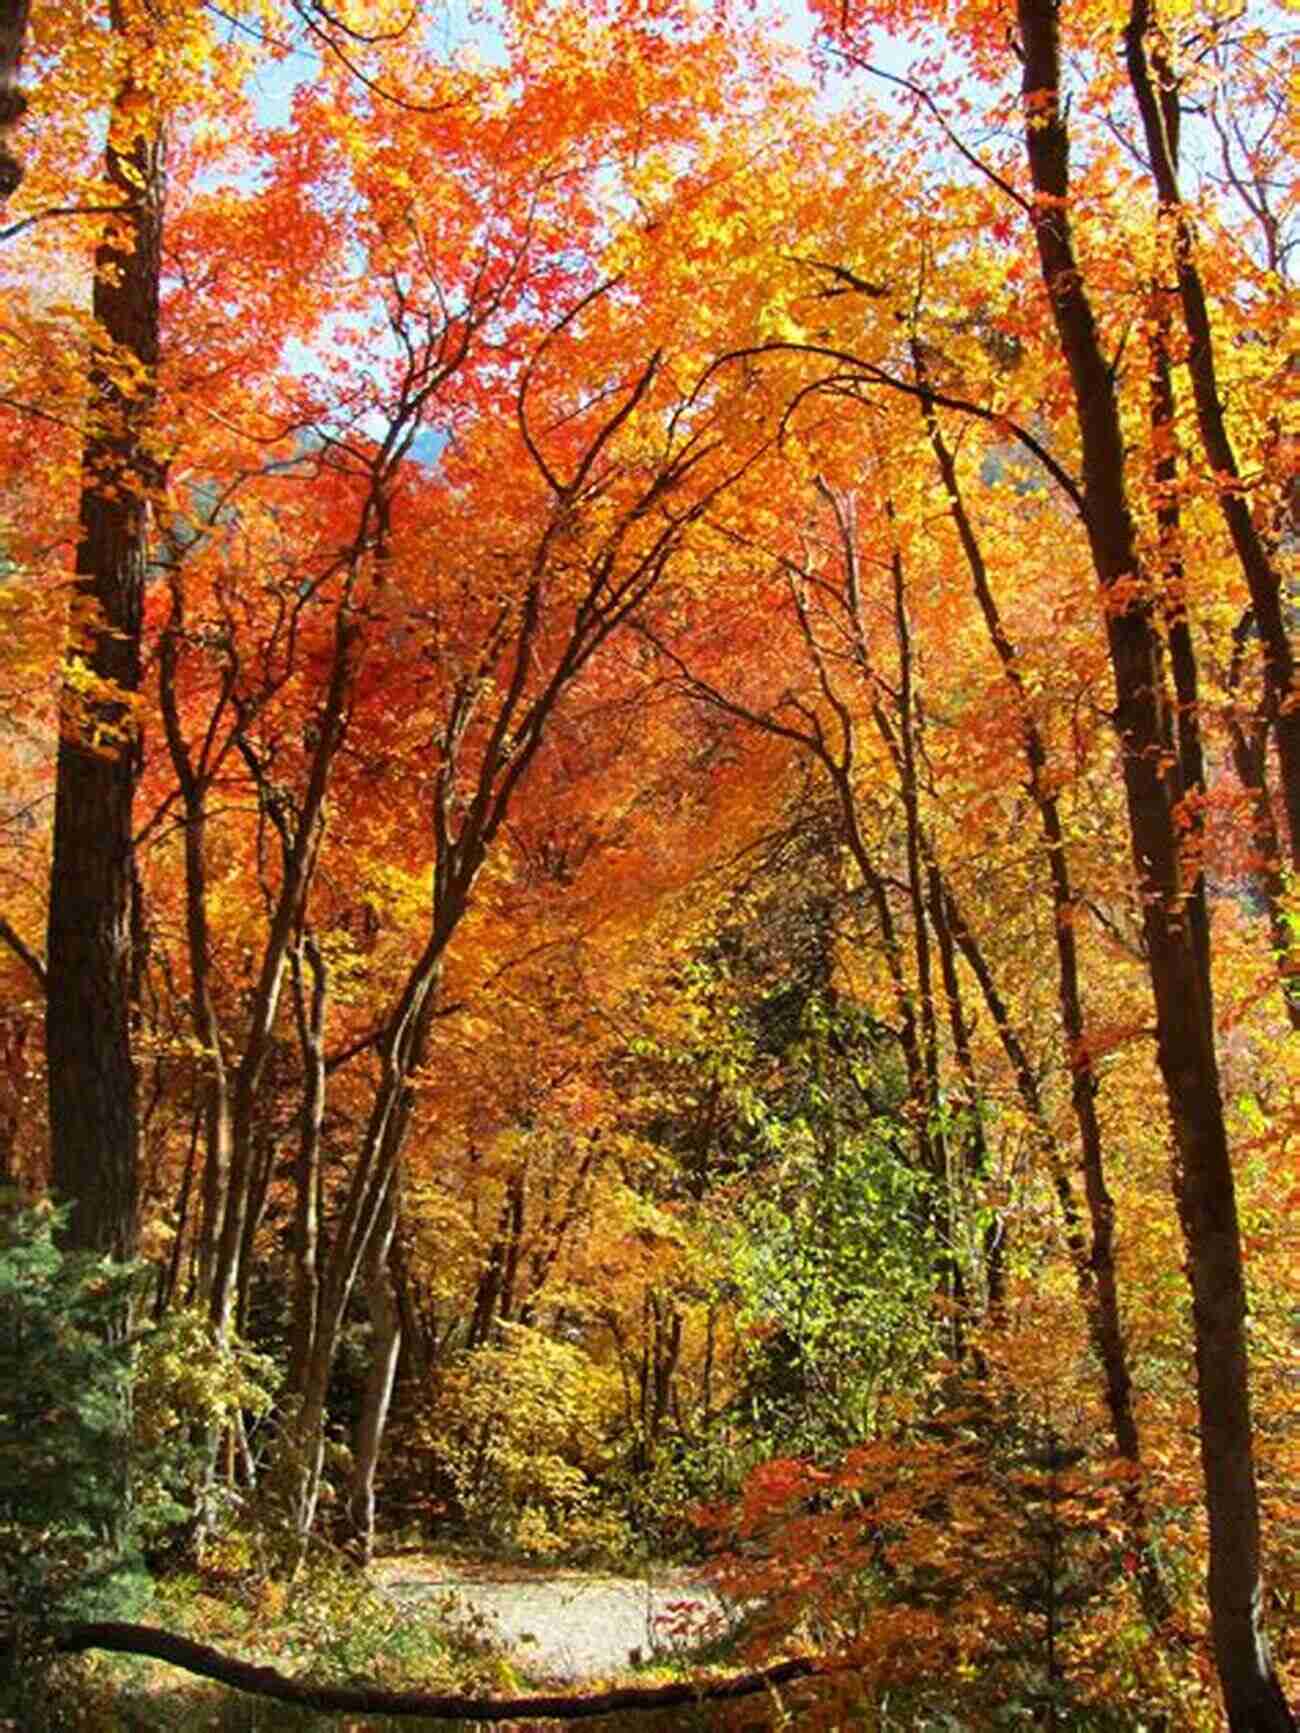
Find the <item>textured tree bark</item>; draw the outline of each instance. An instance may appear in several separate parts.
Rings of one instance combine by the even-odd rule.
[[[1153,459],[1152,468],[1164,595],[1164,614],[1175,697],[1174,737],[1166,743],[1178,755],[1182,801],[1183,859],[1187,880],[1186,905],[1201,972],[1206,983],[1205,1008],[1209,1021],[1208,1039],[1214,1040],[1209,917],[1202,860],[1205,836],[1205,765],[1200,716],[1199,677],[1188,609],[1181,541],[1181,515],[1176,492],[1179,466],[1176,427],[1176,403],[1170,354],[1171,320],[1168,298],[1156,284],[1148,335],[1149,395]]]
[[[134,700],[139,689],[141,611],[147,564],[150,496],[159,478],[148,438],[159,344],[159,272],[163,199],[162,146],[150,99],[133,81],[128,59],[110,119],[105,170],[125,209],[97,250],[92,306],[99,330],[92,366],[83,450],[80,522],[58,754],[48,930],[46,1030],[53,1190],[72,1206],[65,1237],[69,1246],[129,1258],[136,1241],[138,1136],[136,1076],[131,1051],[133,848],[133,803],[140,765]],[[128,390],[115,363],[124,357],[140,382]],[[116,7],[111,20],[119,39],[128,34]]]
[[[1060,89],[1060,14],[1056,0],[1018,0],[1028,161],[1034,190],[1033,221],[1041,272],[1071,383],[1082,450],[1087,534],[1104,607],[1134,866],[1142,896],[1144,929],[1157,1022],[1157,1056],[1166,1092],[1175,1147],[1175,1191],[1187,1248],[1193,1308],[1201,1455],[1210,1532],[1208,1595],[1216,1663],[1232,1733],[1294,1733],[1295,1724],[1273,1667],[1263,1626],[1260,1527],[1251,1424],[1242,1250],[1204,970],[1195,933],[1184,908],[1185,887],[1175,809],[1181,790],[1177,761],[1166,770],[1170,735],[1161,651],[1126,488],[1125,446],[1117,396],[1074,245],[1069,203],[1068,132]]]
[[[29,23],[30,0],[0,0],[0,200],[6,200],[16,189],[24,176],[22,163],[9,147],[7,135],[26,110],[26,102],[17,81]]]

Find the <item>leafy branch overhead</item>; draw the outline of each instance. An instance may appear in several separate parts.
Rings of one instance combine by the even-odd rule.
[[[1300,1541],[1296,1502],[1300,705],[1295,683],[1297,36],[1285,0],[943,0],[511,0],[469,9],[411,0],[11,0],[0,23],[0,1328],[14,1395],[0,1391],[1,1508],[0,1711],[72,1726],[121,1651],[286,1703],[491,1719],[633,1712],[776,1718],[788,1690],[800,1724],[1146,1726],[1293,1733]],[[387,1548],[439,1555],[451,1545],[551,1566],[669,1559],[733,1613],[673,1678],[532,1691],[526,1657],[474,1653],[440,1611],[410,1619],[369,1571]],[[42,1428],[68,1463],[66,1501],[50,1497]]]

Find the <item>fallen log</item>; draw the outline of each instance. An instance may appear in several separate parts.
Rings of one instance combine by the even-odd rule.
[[[619,1686],[587,1695],[541,1694],[489,1699],[414,1691],[392,1691],[364,1685],[331,1685],[294,1678],[223,1653],[207,1645],[154,1627],[112,1621],[75,1623],[56,1632],[53,1647],[65,1655],[95,1650],[151,1657],[250,1695],[324,1712],[423,1717],[487,1723],[520,1718],[580,1720],[628,1710],[657,1710],[747,1697],[828,1670],[826,1662],[809,1657],[791,1658],[760,1670],[721,1678],[703,1678],[658,1685]]]

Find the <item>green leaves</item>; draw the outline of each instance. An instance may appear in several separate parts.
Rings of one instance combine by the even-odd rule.
[[[804,1119],[790,1129],[783,1161],[739,1211],[740,1227],[733,1254],[733,1276],[741,1296],[739,1313],[752,1331],[747,1396],[754,1419],[775,1445],[817,1454],[871,1434],[876,1405],[884,1391],[904,1389],[935,1344],[928,1303],[935,1286],[936,1241],[928,1224],[927,1181],[903,1159],[900,1131],[888,1121],[839,1137]]]
[[[18,1207],[11,1202],[0,1209],[0,1623],[66,1614],[123,1616],[138,1603],[128,1543],[128,1509],[125,1467],[129,1434],[129,1381],[131,1350],[121,1325],[141,1275],[138,1268],[62,1252],[53,1240],[59,1212]]]

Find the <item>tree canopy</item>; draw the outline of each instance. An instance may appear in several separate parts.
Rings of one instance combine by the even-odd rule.
[[[1287,0],[790,0],[505,0],[466,9],[442,0],[39,0],[0,6],[0,983],[0,1166],[14,1243],[60,1299],[39,1328],[0,1290],[0,1332],[76,1328],[87,1380],[141,1379],[130,1470],[169,1489],[153,1527],[200,1560],[232,1526],[259,1524],[283,1570],[327,1532],[365,1559],[398,1530],[458,1531],[546,1556],[708,1545],[737,1596],[756,1602],[753,1675],[792,1650],[862,1701],[1085,1724],[1292,1730],[1299,1556],[1295,1215],[1300,1196],[1300,690],[1297,686],[1297,29]],[[140,1429],[154,1402],[188,1443],[167,1466]],[[49,1524],[15,1492],[0,1523]],[[209,1381],[167,1396],[188,1354]]]

